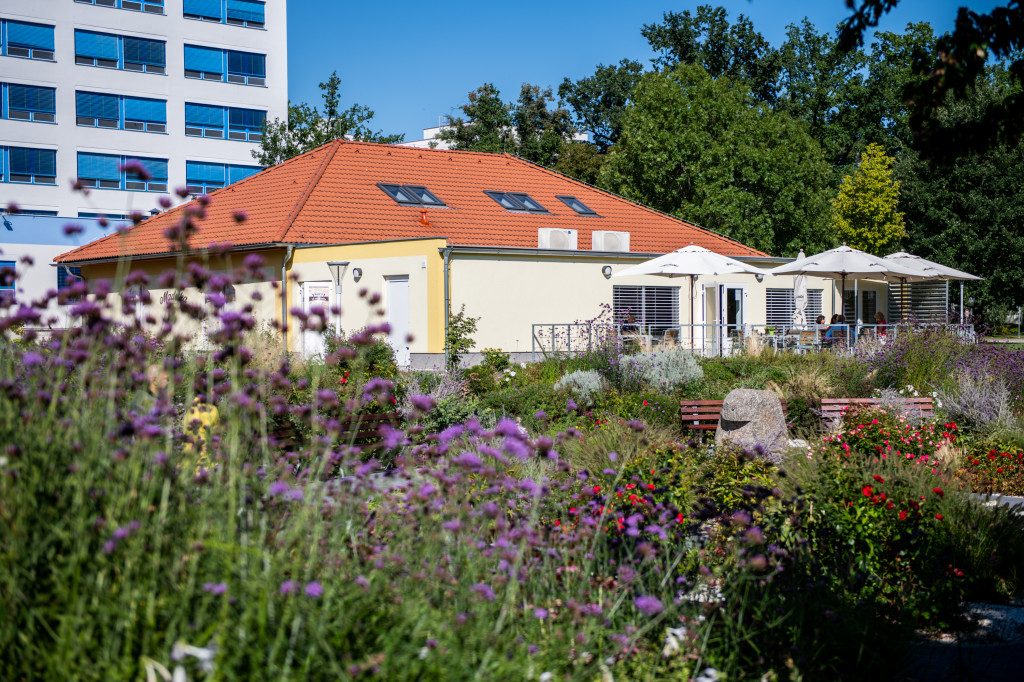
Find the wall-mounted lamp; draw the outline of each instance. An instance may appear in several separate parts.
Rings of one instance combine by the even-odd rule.
[[[355,282],[359,282],[363,274],[362,268],[357,267],[352,269],[353,278]]]
[[[609,280],[612,275],[612,268],[609,264],[602,267],[602,273],[605,278]]]
[[[156,216],[160,214],[161,212],[159,209],[154,207],[155,208],[150,209],[149,214],[152,216]]]
[[[335,293],[341,295],[342,280],[349,265],[349,261],[332,261],[327,263],[331,273],[331,275],[335,285]]]
[[[756,274],[755,277],[756,281],[759,283],[763,282],[764,278],[764,274]]]

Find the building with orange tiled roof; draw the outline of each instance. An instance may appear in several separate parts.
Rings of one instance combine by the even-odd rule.
[[[654,276],[621,282],[608,280],[608,273],[690,244],[767,267],[784,261],[702,228],[509,155],[424,149],[337,140],[212,193],[184,255],[226,269],[229,262],[211,254],[227,250],[227,259],[258,252],[266,264],[266,282],[252,282],[253,290],[267,288],[256,312],[260,318],[292,321],[289,309],[339,305],[344,313],[329,320],[350,331],[366,323],[357,292],[362,289],[380,293],[392,328],[392,340],[402,360],[428,366],[444,353],[445,328],[453,311],[480,318],[476,348],[494,347],[513,352],[530,351],[534,324],[588,319],[616,301],[648,301],[659,324],[689,323],[689,305],[679,305],[680,287]],[[130,269],[157,274],[172,266],[181,253],[167,235],[182,219],[184,204],[147,220],[124,233],[113,234],[58,256],[59,263],[81,267],[86,280],[115,277],[118,264],[130,259]],[[750,293],[763,286],[748,275],[705,282],[698,290],[695,323],[738,314],[742,320],[764,318],[767,304]],[[322,339],[310,332],[290,334],[289,349],[310,354],[322,350]],[[741,308],[725,305],[742,289]],[[730,286],[736,291],[717,290],[710,296],[706,287]],[[154,300],[168,292],[151,291]]]

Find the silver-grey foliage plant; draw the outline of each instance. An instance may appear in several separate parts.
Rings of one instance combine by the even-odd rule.
[[[690,352],[680,349],[671,349],[622,357],[621,362],[623,375],[657,390],[671,391],[680,386],[703,378],[703,371],[696,357]]]
[[[994,429],[1013,421],[1012,401],[1013,397],[1005,379],[985,373],[961,372],[951,387],[939,391],[939,397],[948,418],[966,426],[983,429]]]
[[[594,405],[597,397],[604,389],[604,380],[600,373],[592,370],[577,370],[563,376],[553,387],[557,390],[566,389],[572,393],[574,398],[584,406],[590,407]]]

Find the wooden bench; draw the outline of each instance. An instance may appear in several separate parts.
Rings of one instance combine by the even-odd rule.
[[[680,415],[684,429],[699,431],[713,431],[717,429],[722,410],[723,400],[707,400],[703,401],[691,400],[680,400]],[[787,404],[780,399],[784,418],[787,413]],[[786,426],[793,426],[788,422]]]
[[[346,416],[339,421],[341,425],[338,437],[339,443],[359,446],[368,451],[379,449],[381,437],[380,430],[385,424],[395,426],[401,422],[402,414],[394,413],[378,413]],[[272,448],[282,451],[294,450],[304,445],[306,440],[290,421],[274,427],[270,434]]]
[[[882,406],[879,398],[822,398],[821,403],[821,414],[823,420],[827,421],[840,418],[845,411],[851,408],[876,408]],[[915,413],[924,418],[934,418],[934,400],[930,397],[901,398],[904,410]]]

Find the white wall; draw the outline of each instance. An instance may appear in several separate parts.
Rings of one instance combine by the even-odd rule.
[[[190,137],[184,135],[184,101],[266,110],[268,119],[287,117],[287,73],[286,0],[266,2],[266,30],[185,19],[182,14],[182,0],[166,0],[164,16],[59,0],[0,0],[0,17],[55,25],[55,62],[49,62],[0,56],[0,81],[56,88],[56,124],[0,120],[0,145],[25,146],[57,150],[57,186],[0,183],[0,204],[14,202],[26,209],[57,210],[61,216],[75,217],[80,212],[127,213],[136,210],[145,212],[157,206],[159,193],[93,189],[88,197],[70,190],[70,181],[77,176],[77,151],[146,156],[168,159],[169,191],[185,185],[185,160],[256,165],[250,154],[255,145],[243,142]],[[166,76],[75,65],[74,32],[77,28],[166,41]],[[167,134],[101,129],[75,126],[75,90],[167,99]],[[267,54],[267,88],[184,78],[184,43]]]

